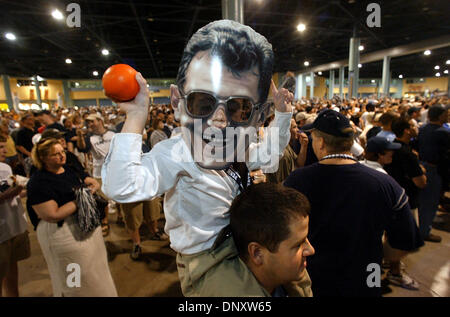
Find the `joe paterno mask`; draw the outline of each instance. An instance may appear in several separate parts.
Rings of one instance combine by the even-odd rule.
[[[223,169],[236,161],[245,161],[249,143],[255,141],[257,127],[264,122],[268,108],[266,102],[271,80],[273,61],[272,47],[265,38],[249,27],[230,20],[223,20],[210,23],[197,31],[186,45],[178,72],[177,86],[171,86],[171,100],[175,113],[175,117],[181,122],[183,137],[190,148],[195,162],[202,168],[213,169]]]

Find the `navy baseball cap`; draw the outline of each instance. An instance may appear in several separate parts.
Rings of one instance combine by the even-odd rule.
[[[377,153],[381,153],[385,151],[386,150],[397,150],[401,148],[401,144],[393,142],[388,141],[385,137],[376,136],[369,139],[368,139],[366,148],[366,152]]]
[[[353,130],[347,117],[340,113],[336,111],[329,109],[325,109],[319,113],[317,117],[313,123],[303,126],[302,130],[306,131],[313,130],[318,130],[325,133],[338,137],[349,137],[353,136]]]

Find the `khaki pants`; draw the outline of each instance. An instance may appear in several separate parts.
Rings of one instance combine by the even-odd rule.
[[[128,230],[133,231],[137,230],[141,225],[144,219],[148,225],[153,221],[157,221],[160,217],[161,211],[161,198],[158,197],[150,201],[120,204],[122,210],[126,225]]]
[[[183,295],[187,297],[269,297],[271,296],[258,282],[246,265],[239,257],[233,238],[229,238],[213,250],[208,250],[192,255],[187,255],[177,254],[176,261]],[[301,281],[292,283],[284,286],[289,296],[296,297],[312,297],[311,282],[308,273],[306,272]]]

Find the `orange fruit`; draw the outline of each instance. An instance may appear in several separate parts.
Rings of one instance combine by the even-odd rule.
[[[135,77],[137,73],[135,69],[130,66],[126,64],[115,64],[108,68],[103,75],[102,80],[102,84],[104,89],[105,95],[114,101],[118,102],[122,102],[129,101],[135,98],[139,91],[139,85]]]

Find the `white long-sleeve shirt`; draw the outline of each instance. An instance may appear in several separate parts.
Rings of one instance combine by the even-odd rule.
[[[201,168],[195,164],[190,151],[180,134],[172,136],[170,139],[159,142],[149,153],[141,154],[142,135],[130,133],[119,133],[114,136],[111,142],[110,149],[102,168],[102,190],[109,197],[116,201],[123,203],[150,200],[165,193],[164,208],[166,221],[165,230],[170,236],[171,248],[182,254],[194,254],[211,248],[218,234],[223,227],[229,224],[229,209],[233,200],[239,194],[239,188],[236,182],[222,170],[210,170]],[[250,144],[250,156],[248,166],[249,170],[253,170],[265,165],[270,161],[277,164],[290,138],[290,120],[292,116],[292,112],[282,113],[276,111],[276,115],[269,133],[279,132],[279,144],[274,144],[273,140],[268,134],[262,143]]]

